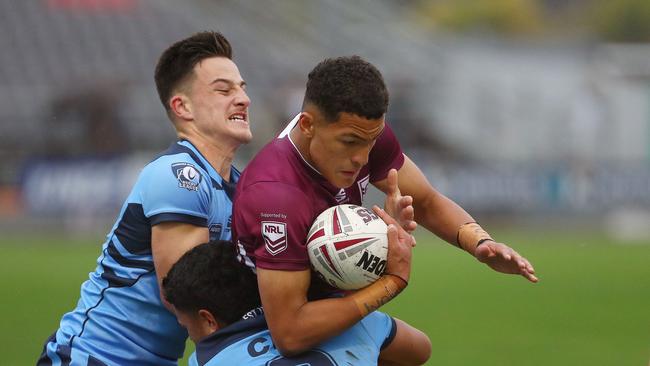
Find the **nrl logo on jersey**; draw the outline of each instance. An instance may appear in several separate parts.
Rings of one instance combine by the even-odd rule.
[[[335,199],[338,204],[341,204],[347,201],[347,194],[345,190],[346,189],[341,188],[339,192],[336,194]]]
[[[200,183],[202,179],[202,175],[200,173],[192,164],[181,162],[177,163],[174,163],[170,166],[174,175],[177,179],[179,183],[179,187],[187,189],[191,191],[197,191]]]
[[[281,222],[267,221],[261,221],[261,228],[262,236],[264,240],[266,249],[270,254],[274,256],[287,249],[287,242],[286,223]]]
[[[367,192],[369,181],[369,175],[367,175],[367,176],[358,181],[357,183],[360,193],[361,198],[362,200]]]

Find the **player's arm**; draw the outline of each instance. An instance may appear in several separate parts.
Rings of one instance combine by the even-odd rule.
[[[180,222],[163,222],[152,227],[152,236],[151,241],[153,261],[158,282],[159,288],[162,292],[162,280],[175,262],[186,252],[196,246],[209,240],[209,233],[208,228]],[[169,308],[167,303],[161,295],[164,305]]]
[[[143,170],[142,208],[151,225],[151,246],[153,261],[158,283],[160,290],[162,281],[173,264],[187,251],[197,245],[209,241],[208,216],[210,205],[210,181],[203,176],[207,174],[188,161],[182,162],[182,157],[176,156],[164,156],[154,161]],[[186,188],[180,185],[180,170],[183,166],[192,168],[200,183],[195,187]],[[163,296],[161,296],[162,301],[168,308]]]
[[[393,220],[382,210],[375,208],[375,212],[388,223],[392,222],[388,230],[389,247],[386,272],[394,275],[385,275],[371,285],[345,297],[308,301],[307,294],[311,278],[311,270],[291,271],[271,270],[258,267],[257,272],[260,295],[270,332],[275,345],[284,356],[290,356],[306,351],[327,339],[340,333],[350,327],[368,314],[389,301],[405,288],[410,274],[411,243],[409,235],[395,225]]]
[[[412,205],[414,209],[414,218],[416,222],[446,241],[462,248],[482,262],[501,273],[520,274],[532,282],[537,282],[532,265],[527,260],[505,244],[494,241],[475,221],[463,208],[436,190],[428,181],[421,171],[406,155],[403,165],[397,172],[397,178],[391,177],[391,172],[386,179],[374,183],[374,185],[387,194],[387,211],[392,206],[402,207],[412,199]],[[400,217],[402,225],[408,224],[408,218]]]
[[[389,345],[380,352],[378,363],[379,366],[400,366],[423,365],[429,358],[431,354],[431,343],[428,337],[421,331],[398,319],[395,319],[396,333]]]

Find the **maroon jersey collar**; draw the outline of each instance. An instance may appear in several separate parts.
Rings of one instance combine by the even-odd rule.
[[[289,135],[285,135],[291,146],[292,153],[301,164],[306,172],[321,185],[334,195],[338,193],[340,189],[331,184],[318,170],[305,159],[296,146]]]

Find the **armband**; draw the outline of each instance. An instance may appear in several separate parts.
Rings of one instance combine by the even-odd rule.
[[[460,226],[457,233],[457,245],[468,252],[473,253],[475,248],[479,245],[487,241],[494,241],[488,233],[479,225],[475,222],[470,222]]]
[[[400,293],[407,285],[406,281],[397,276],[388,274],[381,277],[370,285],[356,292],[350,296],[355,303],[360,312],[361,316],[364,317],[388,302]]]

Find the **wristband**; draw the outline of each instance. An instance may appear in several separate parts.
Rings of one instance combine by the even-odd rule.
[[[396,275],[381,276],[379,279],[370,285],[356,292],[350,296],[359,310],[361,317],[364,317],[388,302],[403,290],[406,286],[406,282],[402,279],[398,279]]]
[[[470,253],[473,253],[475,248],[480,244],[484,242],[489,240],[493,241],[490,235],[479,225],[475,222],[470,222],[460,226],[457,233],[457,242],[458,246]]]
[[[404,287],[405,289],[408,285],[408,281],[402,277],[396,274],[390,273],[389,272],[385,272],[382,274],[393,276],[398,278],[402,281],[404,282]]]

